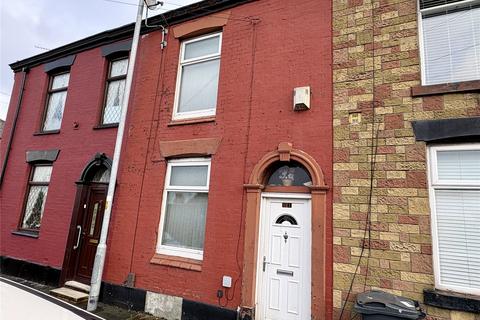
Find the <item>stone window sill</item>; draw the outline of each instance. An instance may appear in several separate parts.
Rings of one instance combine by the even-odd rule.
[[[173,120],[169,123],[168,124],[169,128],[171,126],[185,125],[202,123],[215,122],[216,119],[215,116],[210,116],[208,117],[204,117],[188,119],[178,120]]]
[[[21,230],[16,230],[11,232],[14,235],[27,237],[32,238],[37,238],[39,237],[39,233],[35,231]]]
[[[466,81],[462,82],[441,84],[433,85],[421,86],[423,85],[416,86],[411,88],[411,93],[412,97],[419,97],[431,95],[453,93],[458,93],[480,91],[480,80],[474,80],[472,81]]]
[[[54,134],[59,134],[60,132],[60,130],[53,130],[49,131],[46,131],[36,132],[32,134],[35,136],[47,135]]]
[[[151,259],[150,263],[155,264],[167,266],[199,272],[202,271],[202,261],[198,260],[180,257],[165,255],[159,254],[155,254]]]
[[[471,295],[454,293],[450,292],[433,289],[424,290],[424,304],[440,308],[463,311],[465,312],[480,313],[480,297]]]

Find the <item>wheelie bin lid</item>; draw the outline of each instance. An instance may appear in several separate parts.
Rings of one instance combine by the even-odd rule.
[[[375,314],[407,319],[421,319],[425,317],[425,313],[421,310],[418,301],[413,300],[378,290],[371,290],[357,295],[355,309],[358,313],[366,315],[371,315]]]

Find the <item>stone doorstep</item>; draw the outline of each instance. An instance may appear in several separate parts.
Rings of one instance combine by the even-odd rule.
[[[56,297],[69,302],[76,303],[80,303],[88,300],[89,295],[87,293],[78,291],[66,287],[63,287],[51,290],[50,289],[50,294]]]
[[[88,294],[90,291],[90,286],[76,281],[68,281],[63,285],[66,287],[75,290],[84,292]]]

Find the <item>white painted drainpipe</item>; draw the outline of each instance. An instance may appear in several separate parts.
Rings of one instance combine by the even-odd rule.
[[[126,119],[131,91],[134,70],[142,20],[144,5],[144,0],[139,0],[137,16],[129,61],[126,81],[125,94],[122,106],[121,117],[118,128],[114,152],[113,161],[109,183],[100,238],[95,257],[91,281],[91,286],[87,308],[88,312],[96,310],[99,297],[107,246],[106,245],[112,207],[112,203],[115,191],[119,162],[121,151]]]

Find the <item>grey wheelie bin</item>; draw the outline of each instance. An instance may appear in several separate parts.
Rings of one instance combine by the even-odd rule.
[[[421,309],[417,301],[402,297],[378,290],[372,290],[357,295],[356,303],[354,308],[357,313],[361,314],[364,320],[387,320],[410,319],[422,319],[425,317],[425,313]]]

